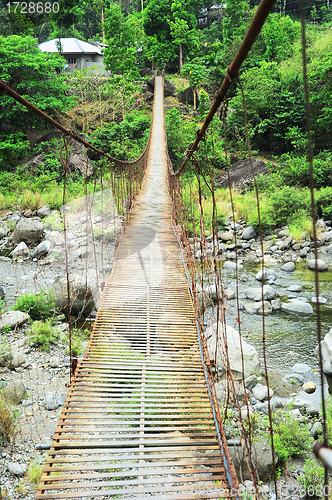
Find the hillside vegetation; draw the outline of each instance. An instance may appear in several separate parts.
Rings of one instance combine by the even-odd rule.
[[[83,134],[100,148],[121,159],[134,159],[141,153],[147,140],[151,113],[151,103],[143,99],[144,81],[150,77],[152,69],[163,70],[178,88],[174,97],[166,98],[166,113],[169,151],[176,169],[184,159],[183,155],[204,118],[213,98],[256,10],[258,1],[229,0],[224,8],[210,0],[152,0],[144,2],[98,0],[60,1],[58,14],[24,14],[18,9],[14,15],[4,6],[0,11],[0,78],[37,106],[71,129]],[[266,160],[272,174],[258,179],[261,195],[262,223],[264,229],[289,223],[298,238],[310,232],[309,217],[309,167],[306,156],[307,145],[302,64],[301,23],[294,2],[278,0],[242,68],[241,77],[246,102],[249,136],[254,156]],[[43,136],[49,131],[43,122],[7,96],[2,96],[0,107],[0,209],[15,208],[34,208],[45,202],[56,208],[62,204],[62,168],[59,156],[62,139],[43,140]],[[308,77],[311,99],[311,114],[316,192],[317,215],[331,218],[332,187],[331,183],[332,151],[330,133],[332,114],[330,105],[332,90],[332,12],[329,2],[306,0],[304,4],[307,34]],[[226,145],[229,162],[248,157],[243,110],[243,98],[238,82],[234,82],[228,97],[225,121],[216,116],[198,156],[203,169],[213,178],[227,167],[225,152]],[[57,70],[65,64],[61,54],[46,55],[38,50],[38,43],[52,38],[70,36],[89,41],[106,39],[105,64],[112,74],[109,78],[95,77],[87,71],[76,71],[72,76]],[[234,192],[237,215],[257,227],[258,221],[253,194],[250,189],[244,193]],[[216,189],[219,224],[230,211],[228,192],[222,189]],[[68,186],[68,197],[75,197],[82,190],[85,178],[76,171],[72,173]],[[191,166],[183,177],[187,197],[195,200],[198,193]],[[181,105],[176,98],[177,92],[189,86],[197,97],[192,105]],[[36,168],[31,167],[30,159],[43,152],[43,157]],[[210,204],[208,190],[203,190],[207,210]],[[194,225],[198,220],[198,212],[193,205]]]

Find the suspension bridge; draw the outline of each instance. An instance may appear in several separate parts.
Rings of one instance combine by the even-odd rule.
[[[64,141],[65,158],[60,155],[65,177],[68,164],[68,142],[73,139],[83,144],[91,153],[110,160],[114,201],[118,209],[131,206],[118,243],[110,280],[105,286],[86,353],[71,372],[71,381],[35,497],[36,500],[114,498],[158,499],[163,500],[228,498],[241,499],[239,483],[227,444],[217,400],[195,283],[197,275],[183,221],[184,209],[179,187],[178,176],[192,157],[219,107],[273,5],[275,0],[262,0],[240,47],[226,74],[209,112],[193,143],[188,149],[183,164],[175,175],[168,156],[165,128],[163,78],[156,76],[152,124],[148,144],[142,156],[133,163],[119,161],[88,143],[80,136],[66,129],[0,81],[0,89],[62,131],[69,139]],[[241,442],[255,491],[255,498],[259,498],[257,475],[251,451],[251,439],[240,417]],[[219,319],[223,314],[223,291],[215,260],[206,258],[201,271],[214,277],[217,294]],[[201,203],[201,247],[205,256],[210,255],[204,235],[203,209]],[[226,368],[230,394],[237,399],[232,371]],[[315,453],[328,463],[325,453],[332,454],[323,446],[318,446]],[[271,411],[268,407],[273,457],[273,435]],[[274,463],[274,487],[278,498]],[[240,406],[236,400],[238,411],[241,416]]]
[[[87,351],[83,360],[79,362],[60,418],[36,496],[36,500],[46,499],[75,498],[147,498],[172,499],[235,498],[237,479],[228,451],[216,402],[204,362],[206,356],[198,328],[173,215],[173,208],[168,189],[168,166],[164,119],[163,84],[161,77],[156,77],[155,97],[146,171],[141,190],[135,199],[119,244],[110,280],[105,288]]]

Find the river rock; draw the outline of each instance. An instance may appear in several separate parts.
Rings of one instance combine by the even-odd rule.
[[[266,269],[265,267],[264,272],[264,280],[267,281],[275,281],[277,277],[276,272],[271,269]],[[261,269],[255,276],[258,281],[262,281],[263,277],[263,272]]]
[[[320,233],[318,236],[319,239],[323,244],[328,242],[332,240],[332,231],[327,231],[323,233]]]
[[[298,299],[294,299],[292,302],[284,303],[282,303],[281,309],[286,312],[297,314],[301,316],[308,316],[312,315],[314,311],[313,310],[312,306],[310,304]]]
[[[287,290],[291,292],[300,292],[302,291],[302,287],[303,286],[299,285],[294,284],[294,285],[289,286]]]
[[[328,270],[328,266],[326,262],[320,259],[317,259],[317,269],[319,272],[323,272]],[[314,259],[309,259],[307,262],[308,268],[312,270],[315,270],[316,268],[316,260]]]
[[[226,232],[220,232],[219,230],[218,234],[218,238],[225,242],[233,240],[234,236],[233,232],[230,231]]]
[[[26,323],[30,318],[31,317],[27,314],[20,311],[10,311],[3,313],[0,317],[0,330],[5,328],[9,328],[12,329],[16,327],[19,327]]]
[[[304,363],[297,363],[293,365],[292,370],[297,373],[301,374],[310,372],[312,370],[310,366]]]
[[[310,249],[307,247],[302,248],[299,252],[299,256],[303,258],[305,258],[309,252]]]
[[[303,384],[305,381],[304,377],[298,373],[293,373],[291,374],[285,375],[282,380],[290,382],[292,380],[300,384]]]
[[[11,462],[7,464],[7,468],[9,472],[12,476],[23,476],[26,474],[27,470],[27,468],[25,464]]]
[[[312,425],[311,430],[311,435],[315,438],[313,439],[318,439],[318,436],[322,434],[323,434],[323,426],[321,422],[317,421]]]
[[[245,311],[246,311],[250,314],[254,314],[263,315],[263,302],[261,301],[259,302],[254,303],[256,304],[246,304],[244,305]],[[267,301],[264,301],[264,314],[265,316],[270,314],[274,311],[273,310],[271,303]]]
[[[256,230],[251,226],[247,226],[243,231],[242,236],[241,236],[243,240],[249,240],[253,238],[256,238],[257,234]]]
[[[45,406],[47,410],[54,410],[61,406],[63,406],[65,402],[67,394],[67,392],[56,391],[54,392],[47,392],[45,395]]]
[[[251,391],[256,385],[258,380],[256,375],[254,374],[252,374],[244,380],[244,384],[246,389],[249,391]]]
[[[287,262],[281,266],[281,270],[287,272],[293,272],[295,268],[295,266],[294,262],[290,261],[288,262]]]
[[[10,381],[5,388],[0,391],[0,395],[10,404],[12,405],[16,405],[20,403],[26,392],[25,386],[24,386],[23,382],[19,381]]]
[[[240,408],[241,419],[243,420],[247,420],[253,413],[254,412],[252,406],[250,405],[248,406],[246,405]]]
[[[0,240],[8,235],[9,231],[8,227],[6,226],[8,225],[1,225],[0,228]]]
[[[293,240],[292,236],[287,236],[285,239],[278,244],[279,250],[283,251],[287,249],[291,244]]]
[[[316,297],[318,296],[314,296],[310,298],[313,303],[325,304],[327,303],[327,299],[324,297],[320,296]]]
[[[271,305],[273,310],[277,310],[281,309],[282,303],[280,299],[278,298],[279,299],[275,299],[271,301]]]
[[[226,369],[227,363],[225,356],[225,337],[227,338],[228,354],[230,368],[234,373],[237,378],[242,379],[243,375],[246,379],[253,372],[260,370],[260,363],[257,351],[254,347],[243,340],[237,331],[229,325],[226,325],[226,331],[224,336],[222,332],[225,328],[223,324],[219,322],[218,335],[218,344],[216,360],[217,368]],[[215,359],[216,343],[216,335],[217,323],[213,323],[205,332],[210,359],[214,361]],[[243,353],[243,367],[242,364],[241,350]]]
[[[97,297],[97,291],[95,274],[91,271],[88,271],[87,276],[79,274],[72,274],[69,279],[70,283],[70,310],[73,315],[84,314],[82,315],[87,315],[95,308]],[[67,311],[68,307],[67,290],[67,282],[66,275],[55,280],[52,287],[56,297],[56,307],[62,311]]]
[[[283,408],[289,404],[289,400],[285,398],[277,397],[273,396],[270,401],[270,406],[272,411]]]
[[[329,333],[325,335],[324,339],[321,342],[321,347],[323,362],[323,372],[327,375],[332,375],[332,329],[330,329]],[[318,345],[315,349],[314,353],[318,358],[319,356],[319,347]]]
[[[0,285],[0,299],[4,299],[5,297],[5,293],[2,287]]]
[[[223,269],[227,269],[236,270],[238,267],[238,269],[242,269],[243,267],[242,265],[238,263],[237,264],[234,262],[225,260],[227,261],[224,262]]]
[[[231,288],[227,288],[225,291],[225,293],[229,301],[230,300],[235,299],[236,295],[234,290]]]
[[[254,411],[262,413],[266,415],[268,415],[268,402],[266,401],[262,402],[255,403],[253,407]]]
[[[8,365],[9,369],[13,370],[15,369],[19,366],[23,364],[27,361],[27,358],[22,349],[18,349],[17,350],[11,351],[10,360],[10,361]]]
[[[248,298],[253,300],[258,301],[262,300],[262,288],[255,287],[257,288],[252,288],[246,289],[244,293],[247,297]],[[270,300],[275,298],[276,294],[276,292],[274,288],[269,285],[264,285],[263,288],[263,298],[266,300]]]
[[[22,241],[23,242],[19,243],[11,253],[12,258],[15,259],[25,258],[29,256],[29,250],[26,244]]]
[[[253,388],[252,393],[253,397],[259,401],[263,401],[265,399],[269,399],[272,397],[274,393],[272,389],[266,386],[259,383]]]
[[[227,401],[227,400],[237,402],[234,400],[240,401],[244,399],[246,394],[245,393],[245,389],[241,382],[235,381],[231,384],[226,379],[221,381],[215,384],[217,398],[220,405],[224,405]],[[235,390],[235,395],[234,393]]]
[[[18,222],[12,236],[12,240],[14,244],[19,243],[23,241],[27,244],[32,244],[37,242],[42,236],[44,230],[44,226],[39,220],[31,219],[22,219],[18,221]]]
[[[49,361],[50,367],[53,368],[58,368],[60,365],[60,361],[58,356],[52,356]]]
[[[316,385],[313,382],[309,381],[307,382],[305,382],[302,387],[303,391],[309,394],[310,394],[314,393],[316,389]]]
[[[190,86],[182,91],[179,92],[178,97],[179,102],[186,105],[188,104],[190,105],[194,105],[194,92],[192,88]],[[198,103],[198,95],[196,90],[195,89],[196,99],[196,103]]]
[[[33,258],[38,258],[44,256],[46,256],[51,248],[51,242],[48,240],[44,240],[44,241],[37,245],[37,246],[34,250],[31,256]]]
[[[294,399],[290,399],[289,401],[292,405],[293,409],[298,409],[300,410],[302,414],[306,414],[312,416],[312,417],[319,416],[319,410],[318,408],[312,401],[300,399],[301,398],[296,398]]]
[[[273,474],[273,459],[272,450],[270,446],[267,442],[255,441],[251,443],[251,458],[255,472],[259,480],[262,481],[268,480]],[[241,446],[232,446],[228,449],[238,475],[243,480],[250,480],[252,477],[247,464],[246,454]],[[276,454],[275,456],[275,464],[277,461]]]
[[[37,210],[37,215],[41,218],[43,218],[51,214],[52,210],[51,209],[48,205],[46,205]]]

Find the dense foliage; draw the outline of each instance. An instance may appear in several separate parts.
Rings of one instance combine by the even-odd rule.
[[[65,111],[75,104],[79,105],[82,118],[79,130],[90,135],[96,145],[121,159],[133,159],[143,151],[148,135],[150,121],[139,100],[143,81],[139,74],[148,69],[164,69],[170,73],[178,73],[194,91],[194,109],[176,107],[167,112],[168,143],[171,157],[176,169],[182,163],[185,150],[192,141],[224,76],[225,70],[231,61],[257,8],[259,0],[229,0],[223,4],[210,0],[123,0],[114,2],[110,0],[59,0],[59,14],[23,13],[21,7],[10,13],[4,3],[0,4],[0,78],[47,113]],[[274,8],[243,65],[241,76],[246,101],[249,137],[254,153],[270,159],[271,177],[258,180],[262,198],[262,222],[264,229],[287,223],[304,227],[309,214],[309,167],[306,157],[307,148],[301,49],[301,27],[297,2],[277,0]],[[310,90],[317,214],[331,218],[332,188],[330,130],[331,125],[332,73],[332,7],[327,0],[303,0],[307,27],[308,79]],[[247,142],[244,124],[243,97],[237,81],[230,88],[225,133],[223,122],[216,117],[198,154],[198,159],[213,179],[226,166],[225,145],[231,162],[247,157]],[[44,55],[38,49],[38,42],[60,36],[77,37],[83,40],[105,40],[104,59],[106,66],[113,74],[110,78],[98,81],[85,71],[77,72],[66,80],[61,70],[64,60],[58,55]],[[0,169],[11,170],[32,153],[26,132],[45,126],[23,107],[7,96],[2,96],[0,108]],[[4,206],[15,197],[13,186],[22,186],[22,194],[18,198],[20,207],[32,200],[36,205],[39,186],[52,175],[61,174],[59,162],[51,156],[53,151],[47,151],[38,176],[28,171],[26,175],[31,181],[29,186],[22,180],[21,169],[1,176],[0,205]],[[259,223],[250,192],[241,197],[237,212],[254,225]],[[49,202],[56,207],[60,202],[61,179],[46,185],[54,193]],[[82,181],[71,179],[68,188],[73,195]],[[188,172],[187,180],[195,191],[192,172]],[[220,207],[219,221],[227,209]],[[218,193],[219,199],[223,201],[224,195]]]

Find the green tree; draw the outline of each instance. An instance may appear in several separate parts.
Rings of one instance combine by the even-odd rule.
[[[255,67],[248,70],[241,75],[246,100],[249,134],[254,147],[259,149],[276,153],[281,153],[294,150],[294,137],[305,133],[305,118],[302,79],[296,70],[285,77],[276,63],[264,63],[259,67]],[[246,149],[246,141],[244,129],[243,101],[240,89],[238,89],[235,97],[231,101],[230,106],[233,110],[228,120],[228,128],[236,147]]]
[[[282,16],[276,13],[269,15],[263,27],[262,34],[265,46],[264,59],[268,61],[275,61],[279,62],[293,55],[293,44],[295,40],[299,39],[301,31],[301,27],[299,21],[294,21],[288,16]]]
[[[137,16],[130,16],[126,20],[119,5],[115,4],[111,4],[109,9],[105,10],[105,21],[104,26],[106,39],[108,46],[105,50],[104,62],[107,68],[114,73],[123,75],[124,73],[137,72],[137,52],[142,49],[143,43],[143,32],[141,28],[141,19]]]
[[[163,68],[169,63],[174,62],[178,56],[180,70],[185,56],[191,53],[198,48],[198,37],[196,29],[197,23],[195,14],[196,10],[199,6],[199,2],[191,0],[151,0],[143,13],[143,24],[145,33],[147,37],[147,58],[157,66]]]
[[[248,23],[248,15],[250,11],[248,0],[228,0],[226,8],[226,16],[223,22],[223,39],[224,61],[227,66],[230,64],[239,46],[246,31]]]
[[[63,67],[64,61],[58,54],[52,55],[41,52],[38,48],[38,41],[31,36],[22,37],[15,35],[5,37],[0,36],[0,57],[1,61],[0,79],[7,81],[9,86],[35,105],[49,114],[53,114],[55,110],[65,111],[75,103],[74,99],[66,95],[67,86],[63,75],[57,75],[56,69]],[[3,94],[0,104],[0,131],[1,139],[7,143],[6,163],[5,167],[9,167],[17,159],[18,149],[18,144],[11,140],[10,134],[14,134],[20,131],[39,126],[44,122],[24,106],[20,104],[11,97]],[[11,160],[11,150],[14,152]]]
[[[186,63],[183,67],[182,74],[188,78],[191,87],[193,91],[194,97],[194,109],[196,109],[196,94],[198,87],[203,85],[206,81],[209,74],[209,71],[203,61],[199,58],[196,58]]]
[[[0,8],[0,36],[20,35],[22,36],[33,35],[33,25],[32,21],[18,10],[18,8],[16,12],[8,12],[7,8]]]
[[[173,43],[179,47],[179,73],[181,73],[184,61],[184,46],[190,52],[195,49],[198,50],[198,36],[195,29],[197,24],[195,15],[185,10],[184,0],[175,0],[171,6],[171,17],[169,21],[170,33]]]

